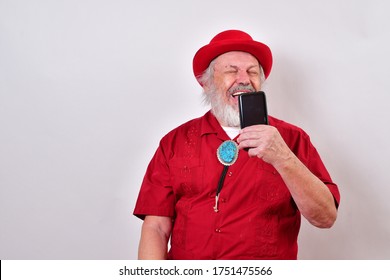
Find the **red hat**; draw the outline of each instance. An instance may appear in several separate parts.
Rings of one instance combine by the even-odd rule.
[[[253,40],[249,34],[239,30],[227,30],[218,34],[211,40],[209,44],[204,46],[198,50],[193,59],[193,70],[195,77],[201,76],[213,59],[224,53],[232,51],[241,51],[249,53],[256,57],[263,69],[265,77],[266,79],[270,73],[272,66],[272,53],[268,46],[262,43]]]

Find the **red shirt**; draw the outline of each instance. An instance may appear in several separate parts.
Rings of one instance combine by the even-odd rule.
[[[189,121],[175,129],[163,137],[158,148],[147,169],[133,215],[143,218],[147,215],[168,216],[174,219],[169,255],[170,259],[297,259],[297,240],[301,220],[301,216],[284,182],[274,167],[258,158],[250,158],[245,150],[240,150],[237,161],[229,167],[219,199],[219,212],[214,212],[215,197],[219,179],[224,166],[218,161],[216,152],[221,143],[229,138],[213,115],[209,111],[203,117]],[[276,127],[289,147],[308,168],[328,186],[338,205],[340,197],[337,186],[333,183],[319,155],[305,132],[299,128],[269,116],[269,124]]]

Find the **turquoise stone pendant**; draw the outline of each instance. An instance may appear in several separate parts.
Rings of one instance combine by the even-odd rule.
[[[227,140],[220,145],[217,150],[217,156],[219,161],[225,166],[229,166],[233,164],[234,164],[238,157],[238,151],[239,151],[237,143],[231,140]]]

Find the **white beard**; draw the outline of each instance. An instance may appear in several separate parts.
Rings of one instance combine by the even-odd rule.
[[[210,103],[211,107],[211,111],[214,115],[219,121],[222,124],[229,127],[240,127],[240,119],[239,115],[238,108],[229,104],[225,104],[223,100],[222,99],[220,94],[213,94],[213,98],[211,98],[211,102]]]
[[[211,111],[218,121],[225,126],[232,127],[240,127],[240,118],[238,108],[236,105],[226,104],[222,96],[222,93],[218,92],[218,90],[213,87],[209,92],[203,92],[204,98],[205,103],[211,105]],[[236,91],[247,89],[245,90],[255,91],[254,87],[248,86],[239,86],[229,90],[228,95]]]

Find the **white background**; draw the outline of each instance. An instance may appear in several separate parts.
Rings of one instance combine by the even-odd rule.
[[[390,210],[388,182],[390,162],[389,138],[390,132],[389,90],[390,30],[389,3],[384,0],[330,0],[324,1],[302,0],[181,1],[175,0],[154,1],[118,0],[0,0],[0,259],[136,259],[141,221],[131,215],[145,169],[162,136],[176,126],[207,111],[201,100],[201,89],[192,74],[192,59],[195,52],[219,32],[228,29],[242,29],[271,47],[274,57],[274,66],[266,86],[270,114],[298,125],[308,132],[340,190],[342,197],[338,219],[333,228],[326,230],[315,228],[303,222],[299,243],[301,259],[390,259]]]

